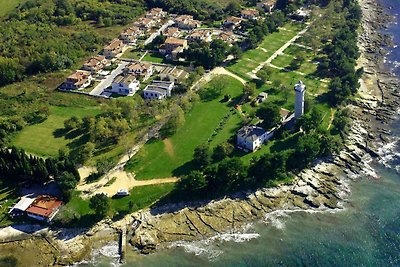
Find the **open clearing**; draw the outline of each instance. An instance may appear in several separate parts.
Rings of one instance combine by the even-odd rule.
[[[138,180],[145,179],[163,178],[177,176],[187,173],[191,168],[190,162],[192,158],[194,150],[198,145],[205,143],[210,139],[224,117],[231,112],[233,108],[227,103],[220,102],[224,94],[230,94],[233,98],[241,95],[243,86],[241,82],[229,76],[220,76],[215,79],[223,80],[225,88],[221,96],[211,101],[199,101],[185,116],[185,124],[177,130],[176,134],[171,137],[170,141],[174,149],[174,155],[166,154],[164,142],[161,140],[152,140],[145,145],[137,155],[128,162],[127,166],[127,170],[135,173]]]
[[[40,156],[57,156],[59,149],[72,145],[73,147],[73,142],[80,139],[76,136],[70,136],[62,134],[57,135],[57,131],[61,131],[64,127],[64,121],[72,117],[73,116],[82,117],[90,115],[96,115],[101,112],[100,108],[97,106],[82,108],[84,107],[72,107],[50,106],[50,115],[44,122],[26,127],[14,137],[12,144],[16,146],[24,149],[28,152]]]

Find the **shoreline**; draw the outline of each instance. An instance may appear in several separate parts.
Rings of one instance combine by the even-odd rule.
[[[117,222],[103,220],[91,229],[43,229],[23,238],[29,239],[6,243],[0,243],[0,250],[9,247],[29,246],[38,247],[43,254],[40,258],[40,263],[46,263],[50,265],[67,265],[90,258],[94,242],[105,243],[115,239],[119,229],[129,226],[128,231],[132,232],[133,222],[140,222],[130,243],[143,253],[150,253],[160,249],[168,249],[168,243],[179,241],[192,241],[209,238],[219,234],[238,233],[248,223],[262,219],[275,212],[288,211],[320,212],[341,210],[347,201],[347,197],[351,194],[350,181],[358,179],[359,174],[363,174],[373,179],[377,179],[372,168],[367,164],[372,160],[379,157],[379,147],[382,142],[388,143],[391,137],[390,132],[385,128],[396,113],[398,105],[395,98],[400,96],[393,88],[396,79],[385,70],[383,63],[386,50],[383,48],[384,36],[379,32],[389,21],[389,16],[385,15],[381,4],[370,0],[359,0],[363,13],[361,26],[363,30],[359,37],[360,56],[359,65],[364,67],[365,72],[362,78],[359,95],[349,106],[353,123],[350,128],[344,149],[334,158],[319,162],[314,166],[301,172],[290,184],[271,188],[260,189],[255,192],[240,193],[210,202],[186,203],[177,203],[134,213]]]

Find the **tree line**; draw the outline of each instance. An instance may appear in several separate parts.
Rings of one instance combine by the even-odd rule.
[[[0,179],[6,182],[17,185],[24,183],[29,183],[33,182],[42,184],[54,180],[59,186],[59,187],[67,201],[70,195],[70,194],[80,180],[80,177],[73,161],[61,154],[56,158],[49,158],[45,159],[27,154],[23,149],[19,149],[13,146],[11,149],[5,148],[0,148]]]
[[[332,105],[339,105],[346,101],[348,98],[356,93],[359,87],[359,79],[363,73],[363,69],[356,69],[356,61],[359,56],[359,50],[357,44],[357,33],[361,20],[361,9],[357,1],[351,0],[345,0],[342,4],[341,11],[344,15],[344,17],[333,36],[332,41],[326,44],[323,50],[326,55],[322,60],[319,66],[319,72],[325,76],[331,78],[329,86],[331,96],[330,101]]]

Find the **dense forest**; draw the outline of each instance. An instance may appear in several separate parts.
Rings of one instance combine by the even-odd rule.
[[[21,80],[28,75],[54,71],[67,68],[91,53],[97,50],[106,42],[105,38],[94,31],[87,23],[82,23],[87,21],[98,27],[115,25],[116,24],[125,25],[144,12],[144,3],[139,0],[111,1],[100,1],[86,0],[82,1],[68,0],[28,0],[22,4],[13,12],[1,20],[0,37],[0,86]]]
[[[30,183],[34,182],[42,184],[53,180],[58,184],[66,199],[68,199],[72,190],[75,188],[80,179],[79,174],[75,167],[75,164],[62,154],[57,158],[49,158],[45,159],[26,154],[24,150],[13,147],[10,149],[0,149],[0,180],[8,183],[17,185],[24,183]]]

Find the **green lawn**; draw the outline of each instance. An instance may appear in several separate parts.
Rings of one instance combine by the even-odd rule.
[[[44,122],[26,127],[16,135],[12,142],[13,145],[24,149],[28,152],[41,156],[57,156],[59,149],[67,146],[67,145],[78,139],[76,137],[70,138],[70,139],[64,135],[57,136],[57,130],[63,129],[65,120],[73,116],[82,117],[90,115],[98,115],[101,111],[99,106],[81,107],[72,107],[50,106],[50,115]]]
[[[241,59],[236,62],[228,67],[228,69],[243,78],[249,79],[248,73],[255,69],[260,63],[264,62],[277,50],[281,47],[288,41],[296,35],[305,25],[289,22],[282,27],[289,30],[282,29],[277,32],[272,33],[266,36],[262,42],[257,49],[249,50],[243,53]]]
[[[137,51],[134,49],[128,49],[122,56],[122,58],[125,58],[138,60],[140,59],[144,52],[138,51]]]
[[[27,0],[0,0],[0,17],[2,17],[6,15],[11,11],[15,9],[19,4],[24,2]]]
[[[225,89],[221,97],[211,101],[206,102],[202,101],[196,103],[192,110],[185,115],[185,124],[177,130],[177,133],[167,140],[157,140],[147,143],[142,149],[127,165],[127,170],[135,173],[137,179],[144,179],[165,178],[186,173],[191,167],[190,165],[195,147],[206,142],[213,134],[220,124],[221,120],[233,109],[226,103],[219,102],[223,98],[223,94],[228,93],[233,97],[239,96],[242,91],[242,84],[238,81],[230,77],[217,77],[216,79],[224,79]],[[222,141],[224,138],[217,137]]]
[[[110,208],[109,215],[112,217],[117,219],[124,215],[150,206],[165,196],[173,190],[175,186],[175,183],[166,183],[164,184],[143,186],[134,188],[130,190],[130,195],[128,196],[118,198],[114,197],[110,198]],[[67,204],[63,206],[60,212],[57,216],[57,220],[66,221],[80,227],[93,225],[98,219],[89,205],[89,199],[85,199],[81,198],[80,193],[76,191],[72,194],[71,200]],[[76,221],[71,221],[74,217]]]
[[[144,57],[142,60],[144,61],[156,63],[163,63],[164,61],[164,57],[160,54],[158,53],[148,52]]]

